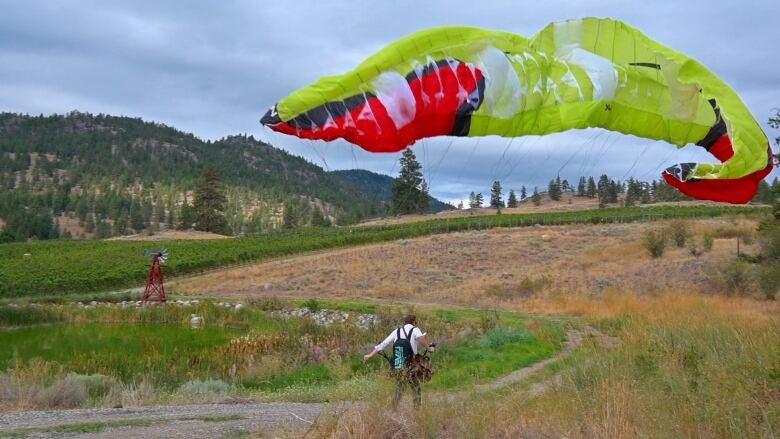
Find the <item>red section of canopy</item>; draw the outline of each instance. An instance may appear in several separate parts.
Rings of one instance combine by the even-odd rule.
[[[408,83],[414,97],[416,106],[415,117],[407,124],[398,128],[379,98],[375,97],[368,98],[367,102],[354,108],[348,113],[329,121],[326,125],[312,129],[300,129],[286,122],[268,125],[273,130],[302,138],[329,141],[342,138],[371,152],[394,152],[401,151],[421,138],[445,135],[451,135],[455,127],[457,110],[467,101],[483,78],[482,71],[461,62],[435,68],[427,69],[421,78],[414,75]]]
[[[694,198],[737,204],[743,204],[751,201],[757,192],[759,183],[773,170],[772,150],[768,148],[768,162],[766,167],[753,173],[737,179],[694,179],[683,181],[666,171],[661,174],[668,184],[676,188],[686,195]],[[708,151],[723,163],[732,157],[734,153],[731,141],[727,135],[722,135]]]

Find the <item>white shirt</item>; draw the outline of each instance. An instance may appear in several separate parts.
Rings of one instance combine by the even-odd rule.
[[[412,330],[413,325],[407,323],[400,332],[401,339],[405,339],[405,332],[410,336],[410,343],[414,354],[417,354],[418,348],[418,343],[417,339],[425,335],[420,329],[416,327]],[[387,338],[374,348],[378,351],[382,351],[388,346],[394,343],[397,339],[398,329],[394,329]]]

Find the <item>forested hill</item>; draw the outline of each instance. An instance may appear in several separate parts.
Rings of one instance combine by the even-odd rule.
[[[392,198],[392,189],[395,179],[389,176],[365,170],[356,169],[350,170],[340,170],[330,172],[333,174],[352,183],[359,188],[367,192],[377,195],[386,205],[390,205]],[[433,197],[429,197],[429,211],[433,213],[456,208],[453,206],[443,202]]]
[[[374,194],[305,160],[248,136],[232,136],[216,141],[205,141],[171,127],[134,118],[72,112],[66,115],[41,116],[35,117],[10,113],[0,113],[0,231],[4,228],[20,239],[32,237],[46,239],[64,232],[65,222],[72,234],[103,237],[175,226],[177,214],[184,200],[192,201],[192,195],[206,166],[214,166],[219,170],[228,195],[228,220],[234,233],[252,233],[280,225],[283,210],[295,214],[284,219],[295,227],[309,225],[315,209],[334,222],[349,223],[384,213],[385,196]]]

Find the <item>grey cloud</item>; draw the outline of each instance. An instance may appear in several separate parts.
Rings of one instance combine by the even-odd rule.
[[[456,24],[484,27],[531,35],[551,21],[587,16],[610,16],[628,22],[659,41],[699,59],[738,90],[757,118],[764,124],[772,108],[780,106],[780,95],[773,64],[780,56],[773,19],[780,15],[780,6],[772,0],[754,2],[694,0],[685,2],[657,1],[642,6],[615,0],[582,3],[573,1],[519,2],[511,0],[471,2],[397,0],[393,2],[334,1],[260,2],[247,0],[220,2],[192,1],[30,1],[4,0],[0,20],[0,110],[59,114],[73,109],[145,117],[212,139],[238,132],[251,133],[330,169],[361,167],[388,174],[397,172],[397,154],[369,154],[344,142],[308,142],[269,133],[256,122],[269,105],[290,92],[322,76],[344,72],[386,44],[409,33],[429,27]],[[505,187],[542,186],[560,170],[561,176],[574,181],[578,173],[643,176],[654,179],[664,167],[683,161],[711,161],[694,147],[677,151],[671,146],[613,134],[589,131],[563,134],[544,139],[515,139],[507,150],[508,139],[430,139],[415,146],[435,194],[447,199],[461,199],[472,190],[486,191],[492,178],[502,178]]]

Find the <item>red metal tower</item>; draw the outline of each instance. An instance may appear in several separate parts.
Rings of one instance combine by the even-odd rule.
[[[147,279],[146,285],[142,299],[142,303],[146,304],[152,302],[166,303],[166,298],[163,281],[163,276],[161,268],[161,264],[166,260],[163,252],[154,252],[150,254],[153,256],[152,263]]]

